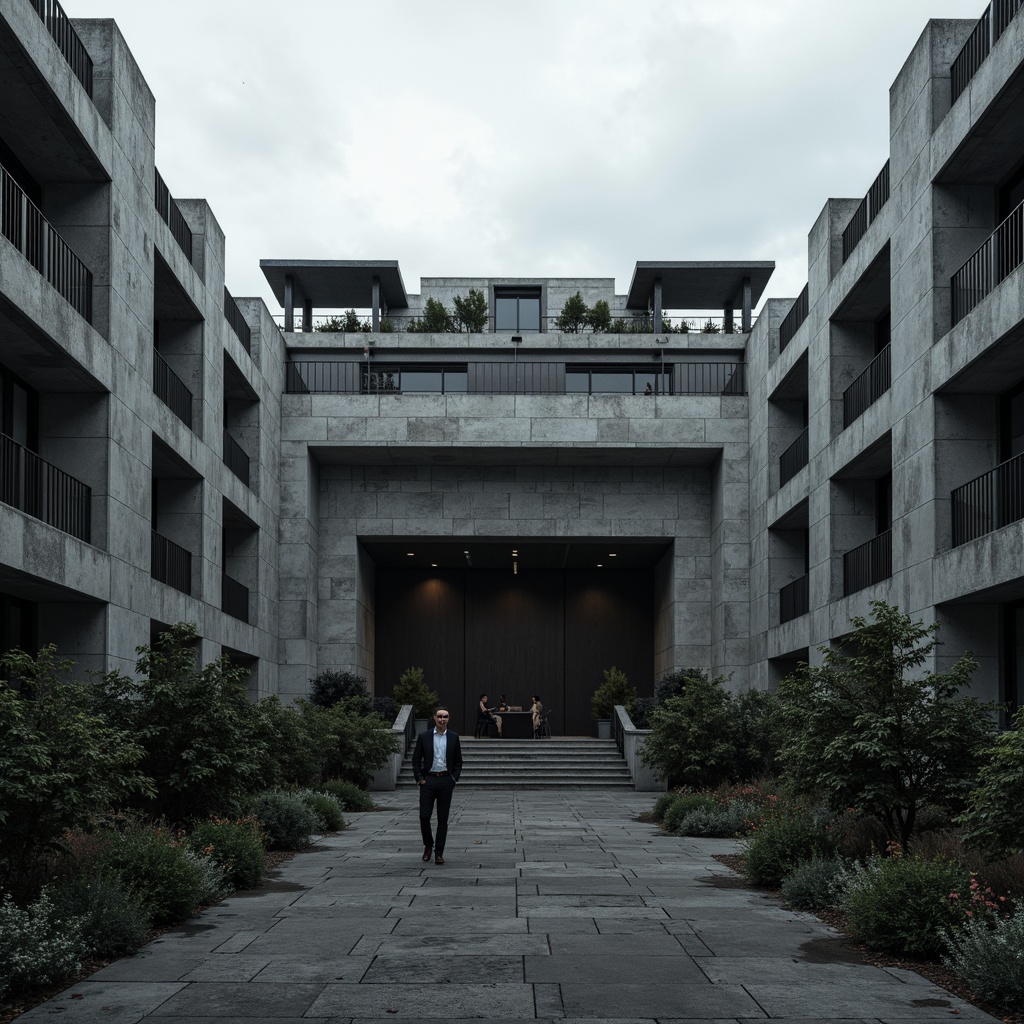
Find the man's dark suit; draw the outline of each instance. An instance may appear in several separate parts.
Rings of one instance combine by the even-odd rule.
[[[462,755],[459,735],[449,728],[445,734],[447,740],[446,761],[448,775],[439,777],[428,773],[432,770],[434,752],[433,745],[434,727],[418,735],[412,760],[413,773],[417,783],[424,782],[419,787],[420,815],[421,832],[425,848],[432,848],[439,858],[443,855],[446,839],[449,813],[453,790],[462,770]],[[437,827],[436,842],[431,830],[431,817],[435,801],[437,805]]]

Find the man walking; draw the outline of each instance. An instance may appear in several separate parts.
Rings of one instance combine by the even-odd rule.
[[[434,713],[434,728],[418,735],[412,760],[413,774],[419,786],[419,808],[421,832],[424,844],[423,861],[428,862],[433,854],[436,865],[442,865],[452,795],[462,769],[462,758],[459,734],[448,728],[450,716],[448,708],[440,707]],[[436,842],[431,830],[431,818],[435,802],[437,806],[437,823]]]

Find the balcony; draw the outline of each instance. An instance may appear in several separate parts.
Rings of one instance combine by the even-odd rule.
[[[153,530],[151,537],[151,576],[158,581],[166,584],[186,594],[191,596],[191,553]]]
[[[779,592],[779,622],[782,624],[809,612],[809,574],[805,574],[781,588]]]
[[[93,64],[91,59],[65,12],[57,0],[30,0],[32,6],[56,43],[66,61],[89,95],[93,97]]]
[[[192,428],[192,410],[193,396],[186,386],[169,366],[159,353],[154,349],[154,364],[153,385],[155,393],[187,427]]]
[[[890,196],[890,163],[888,159],[842,234],[842,259],[845,263]]]
[[[783,486],[795,476],[797,472],[808,464],[809,458],[809,428],[805,427],[801,433],[780,457],[779,476],[779,487]]]
[[[251,355],[251,330],[245,320],[236,302],[225,286],[224,291],[224,315],[229,325],[242,344],[246,352]]]
[[[1024,455],[1019,455],[1001,464],[988,472],[952,491],[952,542],[955,547],[990,533],[1002,527],[1024,519]]]
[[[847,596],[892,576],[892,530],[888,530],[843,555],[843,595]]]
[[[994,0],[983,13],[972,33],[951,66],[950,72],[951,90],[951,102],[955,103],[993,47],[1014,17],[1024,5],[1024,0]]]
[[[951,278],[952,302],[952,326],[956,325],[1024,261],[1024,203],[1022,203],[997,227],[993,233]]]
[[[226,466],[248,487],[250,483],[250,460],[248,454],[228,432],[224,429],[223,438],[224,449],[223,460]]]
[[[780,326],[779,348],[780,353],[785,349],[809,314],[809,285],[805,285],[803,289],[784,319]]]
[[[249,589],[226,574],[222,572],[222,599],[221,608],[223,612],[245,623],[249,623]]]
[[[91,536],[91,488],[53,466],[8,436],[0,434],[0,501],[79,539],[88,543]]]
[[[843,395],[843,428],[846,429],[891,387],[891,369],[890,346],[886,346],[861,374],[846,390]]]
[[[77,256],[5,169],[0,165],[0,231],[30,263],[86,321],[91,323],[92,311],[92,273]]]
[[[177,204],[171,195],[168,188],[158,170],[155,169],[155,207],[158,213],[170,229],[173,236],[189,261],[193,263],[193,236]]]

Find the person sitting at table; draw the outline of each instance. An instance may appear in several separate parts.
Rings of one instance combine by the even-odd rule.
[[[542,723],[543,705],[539,697],[535,695],[531,699],[532,702],[530,710],[532,714],[533,729],[534,739],[538,736],[540,728]]]
[[[489,725],[495,719],[487,703],[487,694],[480,694],[476,721],[475,738],[480,738],[485,736],[489,736]]]
[[[497,727],[499,738],[502,738],[502,716],[499,714],[492,713],[492,718]],[[498,712],[507,712],[509,708],[507,703],[505,694],[501,694],[497,709]]]

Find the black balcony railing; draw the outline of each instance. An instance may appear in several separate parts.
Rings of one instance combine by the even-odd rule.
[[[843,421],[844,429],[848,427],[857,419],[891,387],[891,365],[890,350],[891,346],[887,345],[850,386],[846,390],[843,395]]]
[[[779,348],[780,352],[785,349],[809,314],[809,285],[805,285],[803,289],[784,319],[780,326]]]
[[[891,530],[887,530],[843,555],[843,568],[844,596],[854,593],[866,587],[892,577],[892,535]]]
[[[780,488],[794,477],[798,471],[807,465],[809,460],[809,430],[806,426],[801,433],[780,457],[779,471],[780,475]]]
[[[805,614],[809,611],[809,574],[805,574],[781,588],[779,592],[779,620],[781,624]]]
[[[1007,276],[1024,262],[1024,203],[1022,203],[997,227],[993,233],[951,278],[951,306],[952,322],[954,326],[962,319],[1003,281]]]
[[[91,538],[91,489],[80,481],[53,466],[8,436],[0,434],[0,501],[88,543]]]
[[[222,611],[231,616],[244,622],[249,623],[249,591],[247,587],[230,577],[226,573],[222,573]]]
[[[845,263],[881,209],[890,197],[890,162],[887,160],[843,233],[842,240],[842,258]]]
[[[160,216],[169,227],[174,238],[191,263],[193,259],[193,236],[176,202],[171,195],[168,188],[158,170],[155,170],[155,207]]]
[[[153,384],[156,395],[190,428],[192,427],[192,412],[193,396],[182,380],[176,375],[157,350],[153,351],[154,361]]]
[[[43,216],[10,174],[0,166],[0,231],[86,321],[91,322],[92,310],[92,273]]]
[[[223,434],[224,454],[223,459],[225,464],[245,485],[249,487],[250,477],[250,460],[248,455],[238,442],[225,429]]]
[[[1002,527],[1024,519],[1024,455],[1019,455],[1001,464],[988,472],[951,492],[953,545],[957,546],[992,532]]]
[[[151,577],[186,594],[191,594],[191,553],[153,530],[151,548]]]
[[[955,103],[993,47],[1014,17],[1024,5],[1024,0],[994,0],[985,10],[961,51],[954,60],[950,70],[951,88],[951,101]]]
[[[57,44],[66,61],[89,95],[93,96],[93,63],[81,40],[60,4],[55,0],[30,0],[32,6]]]
[[[236,302],[225,286],[224,291],[224,314],[227,321],[247,352],[251,354],[251,331]]]

